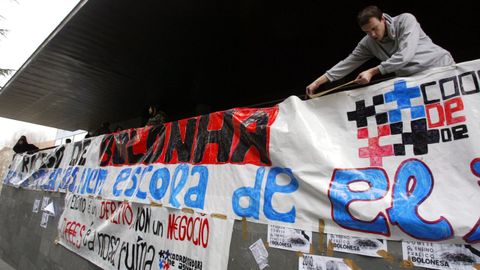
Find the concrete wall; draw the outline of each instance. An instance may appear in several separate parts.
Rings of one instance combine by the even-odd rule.
[[[70,270],[83,269],[100,269],[91,263],[61,246],[54,243],[57,233],[57,226],[59,217],[64,206],[64,194],[18,189],[8,186],[4,186],[0,196],[0,258],[17,269],[39,269],[66,269]],[[248,247],[260,238],[266,243],[267,237],[267,226],[262,224],[247,223],[247,240],[243,239],[242,221],[235,221],[231,244],[228,270],[259,269]],[[384,259],[367,257],[335,252],[332,256],[342,258],[347,257],[353,259],[361,269],[400,269],[399,264],[401,257],[401,246],[399,242],[390,242],[388,244],[389,252],[396,256],[396,261],[392,264],[387,263]],[[298,269],[298,255],[294,252],[271,248],[268,248],[270,269]],[[46,228],[40,227],[42,212],[32,213],[33,204],[36,199],[41,199],[45,196],[50,197],[50,201],[53,201],[56,213],[55,217],[50,217]],[[314,254],[321,255],[318,251],[318,233],[313,233]],[[424,268],[411,268],[415,270]]]
[[[57,225],[64,203],[64,194],[56,193],[33,191],[13,188],[9,186],[3,186],[0,196],[0,257],[7,263],[16,269],[35,269],[39,270],[64,269],[74,270],[87,269],[99,269],[99,268],[59,245],[55,245],[54,242],[57,235]],[[50,201],[53,201],[56,214],[54,217],[50,217],[47,224],[47,228],[40,227],[42,212],[32,213],[33,205],[35,199],[41,199],[45,196],[50,197]]]
[[[0,150],[0,178],[2,180],[12,160],[14,153],[12,149],[8,147],[5,147]],[[0,193],[1,193],[2,187],[2,181],[0,180]]]

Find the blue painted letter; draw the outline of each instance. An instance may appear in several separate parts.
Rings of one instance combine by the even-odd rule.
[[[468,234],[463,237],[466,242],[471,243],[480,243],[480,219],[479,219],[474,227]],[[475,158],[471,163],[471,170],[474,175],[478,177],[480,177],[480,158]],[[478,183],[480,186],[480,181]]]
[[[132,170],[131,168],[125,168],[127,169],[123,169],[118,175],[115,183],[112,188],[112,192],[115,197],[121,196],[120,195],[122,191],[118,189],[119,184],[127,180]]]
[[[423,201],[429,196],[433,188],[433,177],[429,169],[424,163],[419,160],[414,159],[410,159],[401,164],[397,171],[394,185],[392,193],[392,206],[388,211],[389,216],[392,223],[399,226],[402,231],[414,238],[429,241],[438,241],[447,239],[453,236],[453,231],[451,226],[447,220],[441,216],[437,221],[426,221],[418,214],[418,208]]]
[[[189,168],[187,164],[179,164],[175,170],[171,183],[171,189],[170,193],[169,204],[177,208],[181,206],[181,205],[176,198],[177,194],[178,195],[185,185],[187,180]],[[182,174],[179,182],[177,186],[176,184],[177,176],[181,171],[181,175]]]
[[[273,207],[272,200],[274,194],[278,192],[285,193],[291,193],[297,190],[299,185],[297,180],[292,173],[291,169],[287,168],[282,168],[276,167],[271,169],[268,175],[265,189],[264,202],[264,213],[267,218],[271,220],[276,220],[284,222],[295,223],[296,211],[295,206],[292,206],[291,210],[286,213],[281,213],[276,211]],[[286,185],[279,185],[276,183],[276,179],[279,174],[285,174],[290,178],[290,182]]]
[[[243,217],[253,217],[258,220],[259,216],[260,192],[261,186],[265,171],[265,167],[261,167],[257,169],[255,182],[254,187],[243,187],[236,190],[233,195],[232,202],[232,206],[234,211],[236,215]],[[249,203],[248,207],[244,207],[240,206],[240,197],[249,197]]]
[[[147,195],[147,193],[141,190],[141,184],[145,176],[145,174],[153,170],[153,166],[152,165],[148,165],[150,166],[143,168],[141,176],[139,180],[138,186],[136,194],[136,197],[140,199],[146,199]]]
[[[167,190],[169,184],[170,178],[170,174],[168,169],[166,168],[160,168],[162,169],[157,169],[153,174],[150,181],[149,190],[152,197],[156,200],[161,200],[164,196]],[[157,187],[158,178],[162,180],[162,185],[159,187]]]
[[[332,217],[334,221],[342,227],[347,229],[390,236],[390,233],[386,218],[383,213],[379,213],[373,220],[369,221],[358,220],[349,212],[349,204],[355,201],[372,201],[381,199],[386,195],[388,188],[388,179],[386,173],[381,169],[370,169],[335,170],[332,177],[331,186],[328,194],[332,205]],[[350,189],[349,185],[356,182],[364,182],[368,184],[369,188],[363,191],[355,191]]]
[[[202,209],[204,208],[204,203],[207,185],[208,183],[208,168],[205,166],[194,166],[192,169],[191,176],[198,172],[199,176],[198,185],[193,187],[189,188],[184,197],[184,201],[186,206],[193,208],[197,208]],[[192,196],[196,196],[194,200],[192,200]]]

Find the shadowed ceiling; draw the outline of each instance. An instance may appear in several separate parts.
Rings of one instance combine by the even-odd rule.
[[[70,130],[97,128],[104,120],[112,123],[145,116],[146,105],[156,103],[174,120],[209,112],[244,106],[269,106],[291,95],[303,96],[306,85],[349,53],[363,35],[356,23],[355,16],[359,9],[369,4],[377,4],[390,16],[409,11],[415,15],[425,31],[436,43],[450,51],[457,62],[478,59],[480,44],[480,23],[471,2],[381,1],[356,1],[354,5],[347,1],[330,2],[317,0],[278,1],[240,0],[235,1],[215,0],[169,0],[129,1],[90,0],[81,2],[65,21],[36,52],[0,93],[0,116]],[[361,67],[377,64],[372,61]]]

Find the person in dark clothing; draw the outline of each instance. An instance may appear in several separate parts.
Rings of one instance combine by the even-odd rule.
[[[165,112],[162,111],[158,109],[158,107],[154,105],[150,105],[148,112],[149,114],[149,118],[145,126],[160,125],[166,122],[166,120],[167,116],[166,116]]]
[[[103,122],[101,126],[97,129],[94,135],[95,136],[97,136],[111,133],[110,127],[110,123],[108,122]]]
[[[26,138],[26,136],[21,136],[13,148],[14,152],[18,154],[27,152],[28,153],[32,153],[38,150],[39,148],[33,144],[29,144]]]
[[[85,139],[89,138],[94,137],[94,136],[93,132],[89,131],[88,131],[84,138]]]
[[[116,128],[114,130],[115,133],[119,132],[125,129],[121,126],[116,126]]]

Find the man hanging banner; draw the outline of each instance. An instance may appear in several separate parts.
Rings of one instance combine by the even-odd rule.
[[[100,196],[105,199],[143,203],[157,202],[172,208],[191,208],[199,212],[224,214],[235,218],[317,232],[319,220],[325,220],[325,233],[375,238],[472,243],[480,241],[480,214],[476,206],[480,204],[480,144],[480,114],[477,107],[480,102],[480,59],[448,67],[434,69],[409,77],[393,79],[369,86],[306,101],[291,97],[274,107],[257,109],[238,108],[177,121],[158,126],[126,130],[59,147],[51,152],[16,156],[3,182],[17,186],[73,192],[82,195]]]
[[[233,228],[233,220],[214,218],[201,214],[185,213],[179,210],[162,207],[153,207],[141,204],[100,200],[67,193],[65,201],[65,209],[62,215],[58,226],[59,234],[59,243],[104,269],[188,269],[192,270],[211,269],[227,269],[231,235]]]

